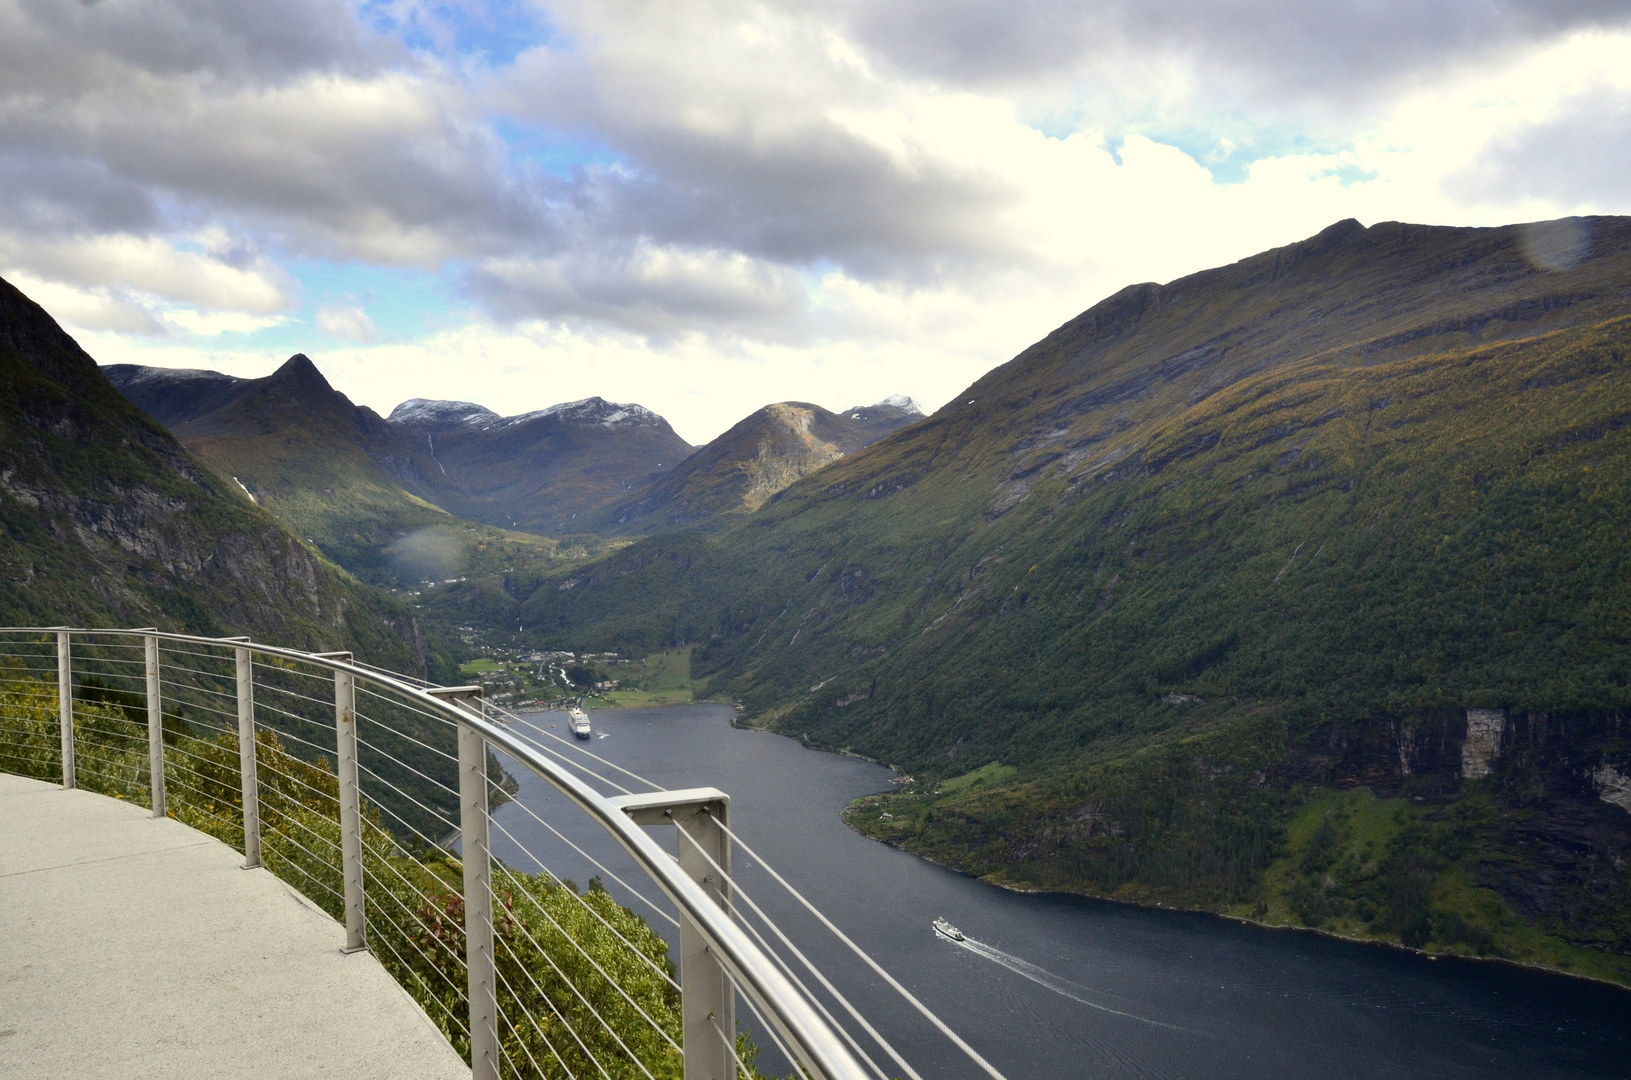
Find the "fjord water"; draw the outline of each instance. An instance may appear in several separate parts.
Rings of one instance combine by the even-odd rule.
[[[1399,950],[1243,925],[1214,917],[1057,896],[1022,895],[995,888],[852,833],[838,815],[851,799],[890,787],[887,768],[809,749],[783,737],[731,727],[728,706],[695,705],[595,712],[592,752],[670,788],[716,786],[731,794],[732,829],[1012,1080],[1078,1080],[1082,1078],[1314,1078],[1631,1077],[1631,991],[1499,964],[1425,958]],[[733,868],[738,881],[928,1079],[982,1075],[798,909],[752,860],[739,855]],[[653,900],[656,892],[599,830],[542,781],[516,769],[518,800]],[[516,804],[497,811],[493,851],[513,866],[536,869],[521,847],[581,885],[597,871]],[[959,926],[971,941],[961,946],[935,936],[929,923],[940,915]],[[613,881],[610,891],[673,937],[671,930]],[[566,735],[563,713],[539,713],[533,720]],[[759,1036],[765,1067],[779,1065],[766,1037]],[[674,844],[672,828],[657,832],[665,846]],[[891,1077],[901,1069],[880,1059]]]

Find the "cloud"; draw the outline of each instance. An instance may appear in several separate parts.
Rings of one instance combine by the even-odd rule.
[[[520,319],[550,318],[581,325],[602,324],[660,337],[722,325],[773,336],[804,321],[808,296],[797,274],[786,267],[728,250],[697,250],[638,242],[622,251],[592,250],[549,259],[508,258],[486,261],[468,275],[465,286],[498,316]]]
[[[286,274],[266,257],[253,257],[246,263],[235,256],[223,257],[205,251],[181,249],[169,241],[156,237],[120,232],[42,236],[0,232],[0,267],[81,288],[122,288],[133,296],[145,294],[204,308],[263,314],[278,312],[287,306]]]
[[[1631,88],[1611,86],[1595,86],[1562,102],[1546,117],[1500,138],[1484,150],[1470,167],[1450,180],[1452,191],[1483,200],[1529,198],[1583,210],[1613,212],[1631,205]]]
[[[1375,0],[1316,5],[1242,1],[876,0],[819,5],[731,0],[547,0],[523,19],[507,4],[222,0],[0,1],[0,272],[37,286],[48,307],[116,353],[210,366],[278,361],[314,326],[365,400],[444,394],[538,407],[593,394],[651,405],[702,438],[767,400],[803,397],[839,407],[900,392],[934,403],[1106,294],[1134,280],[1164,280],[1308,235],[1344,216],[1470,224],[1626,210],[1631,51],[1626,4]],[[402,303],[344,278],[359,265],[436,283],[420,337],[401,330]],[[298,286],[283,265],[336,267]]]
[[[319,331],[328,336],[351,342],[362,343],[372,341],[378,335],[374,323],[360,306],[346,307],[320,307],[317,312],[316,323]]]
[[[1173,59],[1191,69],[1202,94],[1226,92],[1277,108],[1349,102],[1457,65],[1582,29],[1627,25],[1631,12],[1624,3],[1608,0],[1560,4],[1546,0],[1332,0],[1316,3],[1227,0],[1111,0],[1083,5],[1075,0],[1018,0],[998,5],[981,0],[871,0],[846,6],[848,22],[859,42],[882,61],[951,86],[1046,87],[1072,77],[1130,75],[1134,62],[1147,71]]]
[[[129,335],[152,336],[168,334],[170,330],[160,315],[151,310],[149,304],[107,287],[83,288],[36,276],[25,271],[10,270],[2,275],[14,286],[45,308],[57,319],[75,327],[96,331],[113,331]]]

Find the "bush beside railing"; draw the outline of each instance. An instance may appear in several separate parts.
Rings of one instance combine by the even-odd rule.
[[[493,883],[501,1049],[505,1075],[543,1078],[595,1076],[680,1080],[680,999],[666,941],[594,882],[580,894],[570,883],[505,867],[495,860]],[[378,810],[365,811],[363,842],[369,947],[468,1061],[470,1050],[464,970],[464,920],[457,853],[426,848],[414,855],[381,824]],[[264,866],[337,919],[344,919],[336,777],[331,769],[294,755],[275,732],[260,729],[255,737],[260,770],[261,853]],[[139,697],[87,680],[77,688],[73,714],[77,782],[87,790],[150,807],[147,728]],[[166,814],[242,851],[243,835],[238,738],[230,732],[201,739],[165,714]],[[0,770],[55,782],[62,771],[57,687],[14,665],[0,669]],[[754,1047],[738,1034],[736,1051],[757,1079]]]

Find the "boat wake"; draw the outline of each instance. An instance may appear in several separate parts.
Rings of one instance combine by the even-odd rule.
[[[1203,1036],[1204,1032],[1142,1017],[1132,1013],[1107,1006],[1082,995],[1096,992],[1052,973],[1036,965],[966,936],[961,940],[945,939],[1073,1001],[1102,1012],[1131,1019],[1148,1025]]]

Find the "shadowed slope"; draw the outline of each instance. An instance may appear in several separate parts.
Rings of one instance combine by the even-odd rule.
[[[455,425],[447,423],[448,414],[429,407],[463,404],[416,401],[413,415],[392,426],[404,431],[428,427],[414,436],[413,447],[434,459],[429,468],[422,464],[416,480],[419,490],[456,514],[485,523],[554,535],[591,532],[590,523],[610,505],[685,459],[692,451],[662,417],[638,405],[614,403],[595,397],[517,416],[489,419],[492,414]]]
[[[291,536],[271,517],[201,467],[171,436],[122,397],[79,346],[44,311],[8,284],[0,282],[0,451],[0,518],[6,537],[0,604],[10,625],[77,623],[154,624],[202,633],[249,632],[311,648],[351,647],[374,662],[423,668],[425,644],[409,611],[344,576]]]

